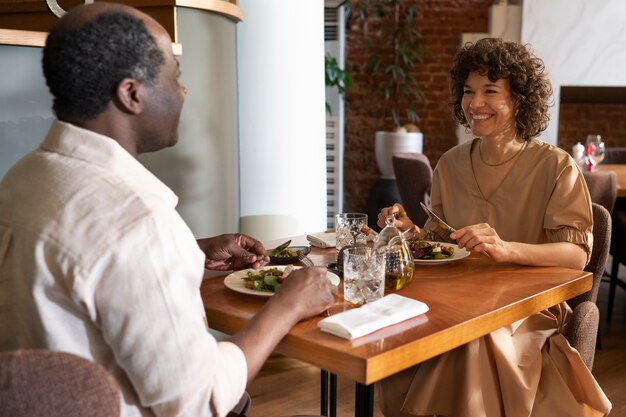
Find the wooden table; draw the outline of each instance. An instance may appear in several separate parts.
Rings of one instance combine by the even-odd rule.
[[[596,168],[600,171],[614,171],[617,176],[618,188],[617,197],[620,198],[626,197],[626,164],[599,164]]]
[[[316,325],[322,317],[315,317],[298,323],[276,348],[277,352],[306,362],[357,382],[357,400],[366,406],[357,406],[356,415],[373,415],[373,383],[442,353],[448,351],[510,323],[557,304],[592,289],[592,273],[556,267],[530,267],[508,264],[498,264],[479,254],[473,254],[464,259],[436,266],[416,266],[413,283],[398,294],[425,302],[431,308],[426,314],[350,341],[320,331]],[[226,274],[210,273],[200,288],[210,327],[231,335],[242,328],[265,302],[265,298],[237,293],[224,287],[223,279]],[[316,265],[324,265],[335,260],[336,249],[313,249],[309,257]],[[349,308],[343,301],[340,287],[340,296],[329,312],[335,314]],[[293,244],[306,244],[304,237],[293,238]]]

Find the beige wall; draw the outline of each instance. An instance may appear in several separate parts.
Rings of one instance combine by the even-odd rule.
[[[183,110],[179,132],[179,142],[175,147],[152,154],[142,155],[140,159],[156,175],[176,192],[180,199],[178,209],[197,237],[237,231],[239,218],[239,195],[237,115],[235,23],[224,17],[196,9],[178,8],[178,34],[184,53],[179,57],[182,73],[182,81],[189,90]]]
[[[141,161],[164,182],[169,185],[180,198],[178,209],[197,237],[237,230],[239,215],[238,188],[238,167],[236,99],[235,23],[227,18],[208,12],[194,9],[178,8],[179,39],[183,45],[183,55],[179,57],[183,74],[182,79],[189,91],[181,119],[179,143],[176,147],[140,157]],[[4,174],[15,161],[40,143],[53,119],[50,97],[41,72],[41,48],[0,45],[0,150],[0,177]]]
[[[53,119],[51,108],[51,97],[48,92],[41,70],[41,49],[33,47],[23,47],[0,45],[0,178],[23,155],[37,146],[47,131]]]

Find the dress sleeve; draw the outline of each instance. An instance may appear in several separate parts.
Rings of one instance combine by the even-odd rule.
[[[94,320],[99,323],[103,339],[111,348],[116,362],[130,382],[142,407],[150,410],[156,416],[224,416],[236,405],[244,392],[247,379],[247,367],[243,352],[233,343],[219,342],[208,332],[199,287],[202,281],[204,269],[204,257],[191,232],[174,210],[164,210],[134,222],[130,230],[124,232],[111,250],[104,253],[95,270],[104,271],[95,291]]]
[[[593,219],[590,196],[583,176],[579,169],[573,165],[573,162],[568,162],[561,168],[554,187],[553,192],[547,204],[544,221],[544,227],[550,242],[570,242],[582,246],[587,253],[587,263],[591,256],[593,241],[592,229]]]

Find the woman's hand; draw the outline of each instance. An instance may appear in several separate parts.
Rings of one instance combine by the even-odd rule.
[[[394,224],[399,230],[404,231],[414,228],[414,224],[409,218],[406,213],[402,205],[397,203],[390,207],[383,208],[377,217],[377,225],[382,228],[386,226],[386,219],[390,216],[394,216],[395,220]]]
[[[492,227],[486,223],[482,223],[461,228],[450,234],[450,238],[456,240],[459,247],[474,252],[480,252],[484,253],[490,257],[495,261],[502,262],[510,260],[510,256],[511,248],[508,242],[503,241]]]
[[[261,242],[251,237],[241,234],[225,234],[211,238],[201,239],[197,241],[201,249],[205,254],[205,268],[215,270],[233,270],[248,265],[255,269],[261,268],[262,263],[269,261],[269,257],[265,256],[265,249]]]

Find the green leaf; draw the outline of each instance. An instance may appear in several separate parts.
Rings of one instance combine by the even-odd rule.
[[[420,119],[414,109],[413,102],[426,99],[415,77],[426,55],[433,56],[421,43],[422,36],[416,24],[420,11],[417,5],[401,0],[353,0],[348,3],[353,10],[358,10],[364,37],[363,42],[369,57],[366,69],[370,76],[374,92],[382,98],[380,111],[383,118],[391,118],[397,126],[401,124],[401,116],[413,121]]]

